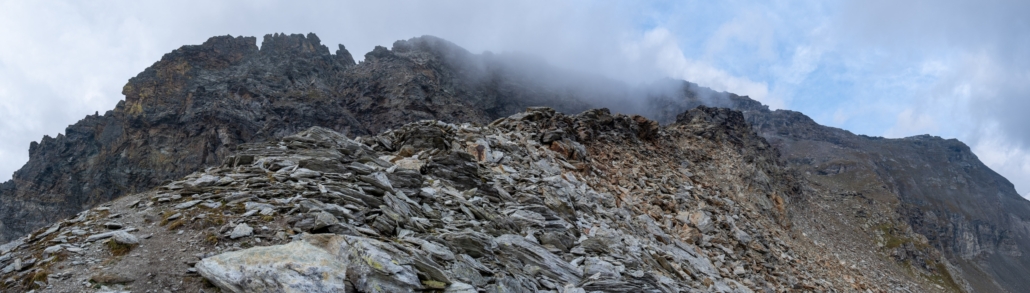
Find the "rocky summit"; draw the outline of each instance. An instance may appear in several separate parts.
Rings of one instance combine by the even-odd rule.
[[[1030,228],[1030,203],[1016,193],[1011,183],[981,163],[963,142],[930,136],[890,139],[864,136],[817,124],[802,113],[770,109],[748,97],[712,91],[688,82],[667,80],[636,86],[550,67],[540,60],[517,54],[473,54],[445,40],[426,35],[375,49],[358,62],[342,44],[333,54],[315,35],[266,34],[259,49],[256,38],[223,36],[173,51],[124,85],[125,99],[109,112],[86,117],[55,138],[47,137],[29,147],[30,161],[0,188],[0,244],[0,288],[5,292],[900,292],[1030,292]]]

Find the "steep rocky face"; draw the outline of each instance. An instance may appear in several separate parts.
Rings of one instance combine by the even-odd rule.
[[[907,283],[902,288],[875,274],[876,269],[848,269],[791,231],[784,217],[791,200],[802,197],[804,182],[777,159],[778,153],[749,127],[740,111],[703,107],[679,114],[676,122],[666,127],[640,116],[613,115],[604,108],[567,116],[548,108],[533,108],[482,126],[426,121],[409,124],[375,135],[353,139],[318,126],[273,142],[244,144],[221,165],[192,174],[148,192],[130,195],[41,229],[11,245],[0,247],[0,287],[6,290],[89,291],[100,286],[101,291],[211,291],[215,285],[224,292],[780,292],[808,291],[865,292],[931,291],[931,284]]]
[[[89,117],[67,129],[66,135],[44,139],[30,148],[30,162],[15,174],[13,179],[4,185],[4,205],[0,214],[4,239],[23,233],[25,228],[35,227],[128,192],[142,191],[174,176],[181,176],[202,166],[220,163],[220,157],[239,142],[280,135],[319,123],[330,125],[348,125],[347,116],[332,115],[339,111],[325,111],[324,102],[296,94],[301,91],[327,91],[324,84],[300,84],[282,80],[315,77],[329,78],[334,71],[353,65],[348,58],[334,58],[315,36],[267,36],[268,46],[259,51],[253,38],[216,37],[199,46],[186,46],[166,55],[157,63],[129,81],[122,91],[127,98],[106,115]],[[255,97],[253,92],[262,92],[263,96]],[[232,75],[242,79],[228,79]]]

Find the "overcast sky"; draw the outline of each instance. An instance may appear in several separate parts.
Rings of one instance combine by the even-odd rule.
[[[231,1],[0,1],[0,180],[6,180],[27,161],[29,143],[47,135],[54,136],[86,115],[113,109],[127,80],[180,45],[199,44],[214,35],[259,36],[269,33],[315,33],[331,48],[343,43],[358,60],[376,45],[389,46],[393,41],[427,34],[442,37],[475,52],[522,52],[538,55],[557,66],[605,75],[635,84],[665,77],[684,79],[717,89],[748,95],[772,107],[802,111],[820,123],[868,135],[896,138],[926,133],[965,141],[983,162],[1012,181],[1020,193],[1030,194],[1030,97],[1030,1],[868,0],[844,1],[700,1],[643,2],[545,1],[343,2]]]

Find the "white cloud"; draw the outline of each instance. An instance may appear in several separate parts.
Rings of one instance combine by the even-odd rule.
[[[780,109],[786,106],[783,100],[778,97],[770,95],[767,84],[763,82],[756,82],[743,77],[734,76],[705,62],[687,58],[678,44],[674,35],[668,30],[664,28],[657,28],[646,32],[640,41],[623,44],[624,51],[630,58],[640,60],[640,62],[651,62],[668,76],[672,78],[688,80],[718,91],[731,91],[740,95],[746,95],[767,105],[774,109]]]
[[[880,86],[895,84],[910,90],[898,92],[894,100],[895,108],[899,109],[892,124],[883,135],[889,137],[902,137],[925,133],[947,137],[955,137],[968,144],[983,163],[1011,181],[1019,193],[1030,189],[1030,132],[1026,128],[1030,123],[1025,111],[1030,105],[1030,77],[1025,69],[1011,67],[997,56],[981,50],[953,54],[947,58],[930,58],[912,63],[918,68],[892,76]]]
[[[1003,132],[995,126],[983,127],[984,132],[971,148],[981,161],[1006,178],[1015,185],[1017,190],[1025,190],[1030,189],[1030,153],[1026,149],[1012,144],[1009,139],[1006,139]]]
[[[779,81],[797,85],[804,81],[818,66],[823,53],[823,49],[817,47],[805,45],[801,45],[796,47],[790,62],[790,66],[779,71]]]
[[[803,44],[799,45],[793,45],[793,52],[789,60],[785,62],[773,63],[770,70],[774,84],[770,95],[780,98],[778,102],[782,106],[774,108],[788,108],[793,101],[797,92],[803,87],[805,82],[814,71],[818,69],[821,63],[825,49],[821,44]],[[846,115],[838,109],[833,115],[832,120],[839,125],[848,119],[850,115]],[[807,113],[811,115],[819,113]]]
[[[834,111],[833,118],[833,123],[837,125],[843,124],[849,120],[853,117],[851,113],[853,111],[846,111],[843,109],[838,108]],[[854,109],[849,109],[852,110]]]
[[[1025,12],[1030,8],[1030,1],[969,1],[871,0],[844,2],[842,10],[846,12],[835,22],[836,36],[846,36],[845,45],[859,52],[873,52],[884,56],[881,60],[917,69],[896,79],[914,84],[916,90],[898,98],[906,108],[891,131],[901,132],[923,128],[931,129],[935,122],[941,132],[955,136],[970,145],[983,162],[1012,181],[1020,192],[1030,191],[1030,171],[1027,156],[1030,151],[1030,116],[1025,113],[1030,107],[1030,55],[1030,22],[1026,22]],[[881,68],[867,67],[875,71]]]
[[[933,115],[942,119],[950,119],[949,126],[955,134],[965,141],[985,164],[1011,181],[1018,191],[1030,190],[1030,132],[1027,128],[1030,123],[1030,117],[1024,113],[1030,105],[1030,70],[1011,66],[997,56],[984,51],[975,51],[961,55],[945,65],[940,65],[943,69],[935,69],[941,77],[930,86],[930,96],[923,98],[927,101],[931,101],[935,106],[921,109],[922,115]]]
[[[899,113],[893,126],[886,131],[885,136],[888,137],[901,137],[910,136],[914,134],[926,134],[937,133],[939,130],[939,123],[931,115],[913,110],[912,108],[908,108]]]
[[[725,53],[728,47],[740,44],[754,47],[752,52],[765,59],[770,60],[775,58],[774,47],[774,26],[765,14],[759,12],[757,8],[753,7],[740,7],[741,11],[732,19],[718,27],[706,41],[705,60]]]
[[[143,69],[147,63],[140,62],[147,53],[139,42],[129,41],[135,36],[125,29],[124,21],[113,20],[89,13],[90,5],[71,2],[38,3],[32,2],[3,2],[0,6],[0,34],[6,37],[0,48],[0,131],[0,180],[5,180],[28,159],[28,142],[40,139],[44,134],[55,135],[88,114],[111,109],[121,97],[120,90],[126,80]],[[148,62],[154,62],[159,54],[151,54]]]
[[[942,75],[948,71],[948,67],[945,63],[940,60],[925,60],[920,67],[920,73],[923,75],[934,76],[938,76]]]

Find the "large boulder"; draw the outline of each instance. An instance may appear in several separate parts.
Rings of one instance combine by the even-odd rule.
[[[317,235],[305,234],[297,241],[283,245],[260,247],[225,253],[204,259],[196,265],[198,273],[223,290],[233,292],[354,292],[412,292],[423,289],[414,268],[408,264],[413,263],[412,257],[389,244],[370,238],[340,235]]]
[[[233,292],[345,292],[347,264],[320,248],[303,241],[298,241],[284,245],[260,247],[225,253],[204,259],[196,265],[197,271],[213,284],[226,291]]]

